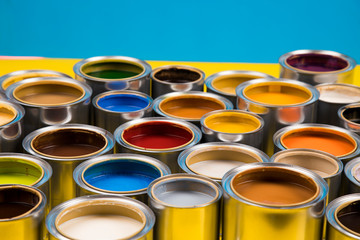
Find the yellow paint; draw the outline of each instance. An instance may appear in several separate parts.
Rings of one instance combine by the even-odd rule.
[[[9,123],[16,118],[17,114],[15,109],[9,105],[5,104],[0,104],[0,126],[2,126],[8,123]]]
[[[221,76],[213,80],[211,84],[215,89],[221,92],[235,96],[236,96],[236,87],[240,84],[247,81],[260,78],[264,78],[263,77],[246,74],[235,74],[231,75]]]
[[[22,80],[30,78],[43,77],[59,77],[59,75],[47,73],[36,72],[32,72],[30,73],[26,73],[10,77],[3,81],[2,86],[3,89],[5,90],[11,85]]]

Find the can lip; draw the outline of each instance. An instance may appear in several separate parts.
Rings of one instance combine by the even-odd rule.
[[[347,178],[349,180],[354,184],[357,186],[360,186],[360,179],[358,179],[353,175],[355,175],[354,172],[359,169],[360,169],[360,157],[357,157],[348,162],[345,166],[344,171],[345,175]]]
[[[89,80],[97,82],[104,82],[125,81],[134,81],[142,78],[150,74],[151,72],[151,66],[146,62],[142,60],[136,58],[124,56],[97,56],[95,57],[88,58],[80,61],[74,65],[73,69],[76,75],[77,75],[87,80]],[[111,62],[111,61],[127,63],[129,63],[137,66],[143,68],[142,72],[132,77],[116,79],[111,79],[99,78],[95,77],[85,74],[82,70],[82,68],[88,64],[103,62]]]
[[[272,76],[265,73],[255,71],[237,70],[228,70],[226,71],[222,71],[211,75],[205,79],[205,84],[207,88],[221,95],[231,96],[232,97],[236,97],[236,93],[232,94],[222,91],[219,89],[213,86],[213,82],[222,77],[224,77],[224,79],[228,79],[225,77],[230,77],[228,78],[244,75],[248,75],[248,76],[252,75],[257,77],[253,79],[262,78],[273,79],[277,79],[276,78]]]
[[[348,104],[344,106],[340,107],[337,113],[338,113],[338,117],[342,120],[349,124],[359,127],[360,130],[360,123],[357,123],[353,122],[344,116],[344,112],[350,109],[357,108],[358,108],[360,112],[360,103],[351,103],[353,104]]]
[[[92,158],[82,163],[76,167],[73,173],[73,177],[75,181],[80,187],[92,192],[100,194],[116,194],[126,196],[131,196],[138,195],[146,193],[147,188],[129,191],[114,191],[102,189],[93,186],[86,181],[84,177],[85,171],[91,167],[109,161],[137,161],[143,163],[149,164],[149,166],[155,167],[160,174],[160,177],[170,174],[171,172],[167,165],[160,161],[154,158],[147,156],[138,154],[122,153],[117,154],[111,154],[103,155],[98,157]]]
[[[9,122],[5,124],[0,126],[0,129],[6,128],[15,123],[19,122],[24,117],[25,113],[25,112],[24,108],[20,105],[11,101],[7,100],[0,99],[0,104],[7,105],[14,109],[16,113],[14,118]]]
[[[179,208],[184,209],[197,208],[206,207],[214,203],[215,203],[221,199],[223,194],[223,191],[219,184],[215,181],[214,181],[209,178],[203,176],[190,174],[176,173],[177,174],[172,174],[164,176],[155,180],[151,182],[147,190],[148,195],[150,199],[160,205],[172,208]],[[188,206],[178,206],[171,204],[165,202],[159,199],[154,192],[154,188],[159,184],[164,183],[162,182],[172,181],[177,182],[182,180],[180,179],[185,179],[194,181],[199,183],[206,184],[212,188],[216,193],[215,197],[210,201],[206,203],[198,205]]]
[[[263,208],[280,209],[296,209],[309,207],[326,198],[328,191],[328,186],[325,180],[318,175],[314,173],[307,169],[297,166],[287,164],[270,162],[261,162],[259,163],[252,163],[235,168],[226,173],[222,180],[222,185],[225,192],[233,198],[237,200],[248,204],[254,206]],[[317,192],[313,198],[309,201],[302,202],[301,204],[283,205],[275,205],[263,204],[241,197],[233,191],[232,184],[232,180],[235,176],[244,171],[259,168],[265,168],[263,167],[278,168],[283,169],[307,176],[317,185]]]
[[[205,75],[205,73],[201,70],[195,67],[190,66],[186,65],[165,65],[157,68],[153,69],[150,75],[152,80],[153,80],[162,84],[171,85],[184,85],[200,83],[200,82],[204,81]],[[199,78],[193,81],[190,81],[181,83],[169,82],[161,80],[154,76],[159,72],[165,70],[169,70],[171,69],[178,69],[187,70],[193,72],[195,72],[199,74]]]
[[[318,75],[323,74],[333,74],[331,73],[338,74],[344,72],[346,72],[354,69],[356,65],[356,61],[352,58],[348,56],[334,51],[326,50],[314,50],[304,49],[302,50],[297,50],[286,53],[281,56],[280,56],[279,60],[280,66],[293,71],[295,71],[300,73],[309,74],[314,74]],[[347,67],[344,68],[336,71],[328,71],[324,72],[312,71],[305,70],[293,67],[287,63],[288,58],[297,55],[305,55],[307,54],[314,54],[322,56],[326,56],[327,55],[333,57],[339,58],[347,63]]]
[[[359,94],[360,92],[360,87],[355,85],[343,83],[323,83],[315,86],[315,87],[319,92],[320,93],[319,100],[320,101],[328,103],[337,104],[348,104],[357,103],[360,101],[347,102],[337,102],[327,101],[326,99],[322,99],[321,96],[321,88],[332,87],[330,86],[336,87],[340,87],[345,88],[352,89],[355,91],[356,89]],[[358,99],[360,100],[360,98]]]

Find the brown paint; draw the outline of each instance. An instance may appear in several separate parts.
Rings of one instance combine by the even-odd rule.
[[[360,223],[359,225],[360,219],[360,201],[356,201],[349,203],[350,204],[340,206],[336,211],[335,216],[336,221],[344,228],[348,231],[358,236],[360,236]]]
[[[2,86],[3,89],[5,90],[11,85],[15,83],[29,78],[46,77],[61,77],[61,75],[49,73],[37,72],[28,72],[30,73],[26,73],[18,75],[12,76],[3,81]]]
[[[202,75],[198,72],[192,69],[188,69],[184,67],[180,67],[174,66],[175,67],[161,68],[157,70],[153,73],[154,80],[155,79],[159,81],[171,83],[185,83],[194,82],[201,79]]]
[[[9,105],[4,103],[1,103],[0,106],[0,126],[2,126],[9,123],[15,119],[17,115],[17,113],[15,109]]]

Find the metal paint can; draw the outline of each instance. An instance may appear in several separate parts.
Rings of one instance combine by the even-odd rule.
[[[219,240],[219,228],[222,190],[219,184],[207,178],[201,176],[186,174],[174,174],[162,177],[152,182],[148,188],[149,202],[150,208],[154,211],[157,220],[155,225],[154,236],[154,240],[166,240],[170,239],[175,240],[191,239],[202,240]]]
[[[152,104],[153,100],[150,96],[144,93],[134,91],[122,90],[124,91],[110,91],[102,93],[98,95],[92,99],[92,103],[94,108],[94,125],[105,129],[112,133],[114,132],[117,127],[124,123],[132,120],[141,118],[146,117],[150,117],[152,113]]]
[[[150,82],[151,66],[146,62],[135,58],[122,56],[99,56],[85,59],[75,64],[73,68],[75,75],[75,79],[84,81],[90,85],[95,95],[106,91],[115,90],[133,90],[145,93],[150,95]]]
[[[201,91],[203,91],[203,86],[205,77],[205,73],[199,69],[194,67],[183,65],[165,65],[167,66],[162,66],[153,70],[151,74],[152,88],[152,97],[156,98],[167,93],[174,92]]]
[[[44,235],[44,224],[46,201],[47,203],[46,197],[42,191],[34,187],[22,185],[0,185],[0,224],[1,240],[39,240],[46,239],[46,235]]]
[[[346,194],[351,193],[360,193],[360,158],[355,158],[347,163],[345,166],[344,172],[346,177],[344,185],[344,191]]]
[[[274,80],[270,79],[255,79],[239,85],[236,90],[238,103],[237,107],[241,110],[247,110],[257,114],[264,119],[264,148],[266,153],[270,156],[273,154],[274,146],[272,139],[274,133],[281,128],[285,126],[293,125],[302,123],[315,122],[316,114],[316,103],[320,93],[312,86],[298,81],[285,79]]]
[[[74,171],[73,177],[77,185],[77,196],[92,195],[96,194],[124,196],[133,198],[146,203],[147,201],[147,187],[153,180],[171,173],[169,168],[163,163],[156,159],[144,155],[134,154],[112,154],[93,158],[84,162],[78,166]]]
[[[358,104],[350,104],[339,108],[338,113],[338,117],[340,122],[340,126],[345,128],[359,135],[360,135],[360,103],[356,103]]]
[[[89,113],[90,99],[92,92],[91,88],[86,83],[68,78],[42,77],[44,78],[33,78],[24,80],[13,84],[5,91],[8,98],[23,106],[25,110],[24,123],[24,132],[27,134],[39,128],[51,125],[57,125],[69,123],[81,123],[85,124],[89,123]]]
[[[201,140],[202,135],[200,130],[194,125],[185,121],[158,117],[152,118],[145,118],[133,120],[118,127],[115,131],[114,136],[117,143],[117,147],[116,152],[135,153],[149,156],[157,159],[164,163],[170,168],[171,172],[179,172],[177,161],[178,156],[182,151],[195,145]]]
[[[232,142],[246,144],[254,147],[259,149],[263,149],[263,135],[264,122],[262,118],[256,114],[245,111],[239,110],[217,110],[206,114],[200,119],[202,134],[203,132],[203,140],[206,142]]]
[[[323,218],[325,210],[325,203],[328,190],[326,182],[318,175],[306,169],[296,166],[278,163],[250,163],[234,169],[226,173],[222,181],[222,185],[224,189],[224,205],[223,240],[244,239],[265,239],[288,240],[320,240],[322,235]]]
[[[353,83],[354,70],[356,63],[354,59],[338,52],[322,50],[297,50],[285,54],[280,57],[279,61],[281,68],[280,76],[284,78],[294,79],[313,85],[324,83]]]
[[[242,83],[247,81],[256,79],[260,78],[275,79],[273,76],[263,73],[254,71],[232,70],[227,70],[229,71],[224,71],[216,73],[210,76],[205,79],[205,84],[207,88],[207,92],[214,93],[219,95],[228,99],[232,102],[235,107],[237,103],[236,87]]]
[[[23,147],[25,151],[35,156],[46,160],[51,166],[53,170],[51,189],[51,206],[53,207],[64,201],[74,198],[76,195],[76,184],[73,179],[73,171],[79,164],[88,159],[108,153],[112,153],[114,145],[114,139],[112,134],[105,130],[94,126],[79,124],[64,124],[66,125],[52,126],[39,129],[27,135],[23,141]]]
[[[153,227],[155,222],[155,218],[154,214],[148,206],[136,200],[128,198],[116,196],[93,195],[75,198],[61,204],[54,208],[49,214],[46,219],[46,226],[50,234],[50,240],[94,239],[112,239],[135,240],[153,240]]]

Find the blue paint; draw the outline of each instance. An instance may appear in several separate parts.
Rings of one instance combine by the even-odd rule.
[[[134,191],[142,189],[146,189],[151,182],[155,179],[161,176],[159,169],[145,162],[140,161],[133,159],[116,159],[95,164],[87,169],[84,173],[84,180],[90,185],[99,189],[110,191],[125,192],[130,191]]]
[[[132,112],[144,109],[145,108],[151,103],[151,100],[148,98],[133,94],[110,94],[112,95],[107,95],[102,97],[98,99],[97,104],[99,107],[110,111],[119,112]]]

